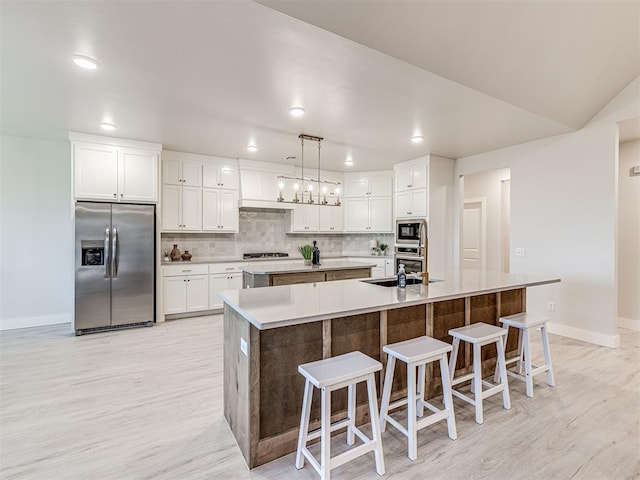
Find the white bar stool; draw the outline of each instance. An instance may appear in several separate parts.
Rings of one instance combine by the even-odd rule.
[[[506,369],[504,347],[507,331],[497,326],[480,322],[448,331],[453,338],[453,349],[449,366],[449,370],[453,395],[475,406],[476,416],[476,423],[483,424],[483,400],[488,397],[501,392],[503,396],[503,404],[505,409],[511,409]],[[481,347],[496,342],[497,354],[497,367],[501,373],[501,382],[496,385],[482,379]],[[473,345],[473,372],[454,379],[455,370],[459,347],[461,339]],[[470,391],[474,393],[473,399],[453,388],[454,386],[473,378]],[[483,385],[487,387],[487,390],[482,390]]]
[[[555,383],[550,354],[549,342],[547,333],[546,324],[548,318],[542,315],[523,312],[509,316],[501,317],[500,320],[505,327],[510,326],[519,329],[518,344],[518,352],[517,356],[506,360],[506,365],[517,363],[515,371],[511,370],[507,370],[507,374],[525,382],[526,386],[526,395],[533,398],[533,377],[543,372],[547,372],[547,384],[555,387]],[[530,330],[535,328],[540,328],[545,364],[541,366],[532,365],[530,341]],[[496,381],[500,376],[500,372],[496,370],[494,377]],[[524,363],[525,376],[522,375],[522,369]]]
[[[331,470],[370,451],[374,451],[377,473],[382,476],[385,472],[374,373],[382,368],[381,363],[358,351],[301,365],[297,369],[306,379],[296,459],[296,469],[304,468],[305,456],[323,480],[329,480]],[[367,381],[368,397],[372,434],[372,438],[366,437],[355,424],[356,418],[356,383]],[[331,392],[344,387],[348,387],[348,417],[331,425]],[[356,434],[364,443],[332,458],[330,454],[331,432],[347,426],[347,445],[354,445]],[[313,432],[308,432],[313,390],[314,386],[321,390],[321,427]],[[321,437],[321,456],[319,463],[307,448],[308,441]]]
[[[449,376],[447,355],[452,349],[452,345],[430,337],[424,336],[384,346],[383,351],[388,354],[388,360],[382,397],[382,403],[380,415],[381,431],[385,431],[387,421],[408,437],[408,455],[411,460],[417,459],[417,431],[442,420],[447,420],[448,434],[451,439],[455,440],[457,436]],[[440,361],[440,369],[442,381],[444,409],[439,409],[428,402],[424,400],[425,382],[425,364]],[[390,400],[396,359],[403,361],[407,364],[407,396],[390,404]],[[407,413],[408,419],[406,428],[389,415],[389,411],[397,408],[407,404]],[[434,413],[418,420],[417,417],[422,417],[424,406]],[[416,366],[418,370],[416,381]]]

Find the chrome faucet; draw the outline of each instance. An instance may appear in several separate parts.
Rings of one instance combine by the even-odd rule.
[[[428,266],[428,251],[427,244],[428,246],[427,233],[427,222],[424,218],[420,221],[419,232],[419,239],[418,252],[419,256],[423,257],[423,271],[417,274],[422,278],[422,284],[428,285],[429,281]]]

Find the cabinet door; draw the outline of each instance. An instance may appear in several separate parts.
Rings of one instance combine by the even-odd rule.
[[[427,164],[422,165],[413,167],[411,171],[411,176],[412,180],[411,181],[412,189],[419,189],[427,187]]]
[[[403,218],[412,216],[412,201],[413,195],[411,191],[404,191],[396,193],[395,198],[396,201],[395,206],[395,216],[399,218]]]
[[[385,260],[385,276],[389,277],[395,275],[395,263],[393,258],[388,258],[386,259]]]
[[[128,148],[118,148],[118,194],[119,200],[141,202],[157,202],[158,198],[158,153]]]
[[[427,216],[427,193],[426,189],[419,189],[411,192],[411,210],[413,216],[423,218]]]
[[[234,273],[229,275],[229,283],[228,288],[234,290],[238,289],[242,289],[243,279],[243,275],[240,271],[240,273]]]
[[[222,166],[219,170],[219,176],[218,178],[221,188],[228,189],[237,190],[238,186],[238,173],[236,168]]]
[[[162,159],[162,184],[178,185],[182,185],[182,162],[177,160],[172,160]]]
[[[363,197],[369,195],[369,182],[367,177],[357,177],[355,178],[347,178],[345,181],[345,196],[350,197]]]
[[[203,194],[202,201],[202,230],[213,231],[219,231],[221,226],[220,217],[220,190],[214,189],[203,189],[202,194]]]
[[[343,207],[327,206],[323,207],[320,207],[319,229],[321,232],[336,233],[341,233],[343,230]]]
[[[392,195],[393,191],[392,189],[393,185],[393,175],[390,171],[389,174],[383,174],[370,177],[369,182],[369,193],[372,197],[375,196],[388,196]]]
[[[239,226],[238,196],[236,190],[220,190],[219,196],[220,214],[220,221],[221,230],[228,232],[238,232]]]
[[[89,199],[109,201],[117,201],[118,175],[117,146],[82,143],[73,143],[74,161],[74,195],[76,199]]]
[[[209,276],[210,284],[209,309],[217,309],[223,307],[223,302],[218,295],[218,293],[224,290],[228,289],[228,274],[212,274]],[[240,275],[241,282],[242,284],[242,276]]]
[[[202,189],[198,187],[182,187],[182,230],[200,231],[202,227]]]
[[[164,277],[163,282],[164,290],[164,294],[163,298],[164,302],[164,314],[184,313],[186,310],[186,291],[187,285],[185,276],[173,276],[171,277]]]
[[[207,310],[209,307],[209,302],[208,295],[209,291],[208,284],[208,275],[190,275],[186,277],[187,281],[186,306],[186,311],[189,312]]]
[[[369,231],[369,198],[347,198],[345,201],[345,230],[348,232],[364,232]]]
[[[182,187],[175,185],[163,185],[162,190],[162,230],[177,230],[181,229],[182,223]]]
[[[392,215],[392,204],[391,197],[382,197],[380,198],[370,198],[370,230],[377,232],[393,232],[392,222],[393,224]]]
[[[398,168],[395,172],[395,191],[399,192],[408,190],[412,188],[412,170],[409,166],[404,168]]]
[[[202,187],[202,164],[195,162],[186,162],[182,162],[182,172],[181,177],[183,186],[195,186]]]

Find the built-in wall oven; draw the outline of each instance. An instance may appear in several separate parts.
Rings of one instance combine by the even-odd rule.
[[[396,245],[395,250],[395,273],[397,273],[400,264],[404,264],[406,274],[423,272],[425,267],[425,257],[419,254],[420,248],[416,245],[412,246],[406,245]]]

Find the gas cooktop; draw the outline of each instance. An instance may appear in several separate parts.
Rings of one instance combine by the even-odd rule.
[[[289,257],[288,253],[276,252],[266,252],[264,253],[244,253],[243,255],[243,259],[260,258],[268,258]]]

